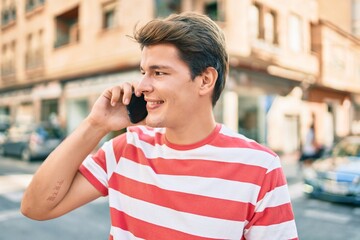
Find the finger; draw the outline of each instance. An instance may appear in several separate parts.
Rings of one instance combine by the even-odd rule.
[[[133,85],[133,91],[135,95],[139,97],[141,94],[140,90],[139,92],[138,89],[139,82],[134,82],[132,83]]]
[[[116,103],[120,100],[121,92],[121,88],[120,86],[116,86],[112,88],[111,91],[111,102],[110,102],[112,106],[116,106]]]
[[[123,97],[122,101],[124,105],[128,105],[130,101],[133,90],[133,86],[129,83],[124,83],[122,87],[123,91]]]

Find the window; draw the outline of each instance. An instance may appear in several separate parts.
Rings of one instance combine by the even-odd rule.
[[[25,7],[26,11],[26,12],[30,11],[35,8],[35,0],[27,0],[26,3]]]
[[[43,32],[44,31],[40,30],[39,31],[28,35],[26,43],[26,48],[25,65],[26,69],[31,69],[35,68],[40,67],[43,65],[43,51],[42,44]]]
[[[302,22],[300,17],[294,14],[291,14],[288,19],[288,33],[289,45],[289,49],[294,52],[301,52],[303,49],[303,42],[302,35],[303,37],[302,30]]]
[[[15,1],[13,0],[2,0],[2,4],[1,21],[2,26],[4,26],[16,21],[16,8]]]
[[[179,0],[156,0],[156,16],[159,17],[166,17],[172,13],[179,13],[181,9],[181,1]]]
[[[218,9],[218,5],[217,0],[213,0],[211,1],[207,1],[205,4],[205,14],[211,18],[212,20],[216,21],[220,20]]]
[[[55,21],[56,23],[56,37],[55,48],[63,46],[72,43],[78,42],[80,37],[79,34],[78,20],[79,14],[79,7],[76,7],[56,17]]]
[[[220,22],[224,21],[224,12],[223,8],[224,6],[223,4],[224,0],[203,0],[199,1],[192,1],[192,5],[183,6],[187,9],[191,6],[192,11],[199,12],[204,14],[211,18],[211,19],[215,21]]]
[[[10,45],[9,63],[10,74],[15,74],[15,67],[16,51],[16,45],[15,41],[12,41]]]
[[[3,45],[2,50],[2,54],[1,71],[1,75],[2,77],[6,77],[11,76],[15,74],[15,57],[16,45],[15,41],[10,42],[12,43],[5,44]]]
[[[30,64],[32,56],[31,57],[32,53],[32,43],[33,35],[31,34],[29,34],[26,39],[26,49],[25,60],[25,64],[26,68],[30,68]]]
[[[46,0],[26,0],[25,7],[25,12],[30,12],[35,9],[39,7],[40,6],[44,5],[45,1]]]
[[[244,135],[257,141],[261,141],[259,131],[261,129],[259,126],[260,109],[259,108],[259,100],[257,96],[246,96],[242,95],[238,97],[238,102],[242,104],[238,104],[238,129],[239,133],[244,134]]]
[[[52,120],[51,117],[56,117],[58,114],[58,99],[43,99],[41,103],[41,121],[44,122],[48,122]]]
[[[256,4],[254,4],[250,6],[249,13],[249,31],[251,39],[256,39],[260,38],[261,34],[260,35],[261,30],[260,23],[260,6]]]
[[[102,8],[102,12],[103,16],[102,15],[103,21],[103,29],[110,29],[116,26],[116,17],[117,13],[116,8],[116,1],[111,1],[111,2],[104,4]]]
[[[250,38],[254,40],[255,39],[261,39],[270,44],[278,44],[278,28],[277,15],[275,11],[270,9],[267,7],[254,2],[250,7],[248,19],[249,19],[249,28]]]
[[[1,56],[2,54],[1,70],[1,74],[2,76],[6,76],[7,74],[7,58],[8,58],[7,54],[8,50],[7,45],[3,45],[2,48],[2,52]]]
[[[273,11],[269,11],[264,14],[264,27],[265,25],[264,32],[264,37],[265,41],[269,43],[276,44],[278,43],[277,34],[277,16],[275,12]]]

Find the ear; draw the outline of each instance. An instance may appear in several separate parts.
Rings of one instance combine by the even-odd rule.
[[[212,67],[207,67],[203,73],[199,76],[200,78],[199,94],[201,95],[205,95],[213,92],[214,87],[218,77],[218,73],[216,69]]]

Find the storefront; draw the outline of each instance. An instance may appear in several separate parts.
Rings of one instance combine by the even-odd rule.
[[[223,110],[223,122],[234,130],[244,135],[270,147],[276,151],[291,152],[299,149],[300,143],[300,117],[303,110],[302,101],[302,92],[299,86],[300,82],[282,78],[278,78],[261,72],[251,71],[232,68],[222,100]]]
[[[33,108],[32,93],[32,88],[25,88],[27,89],[15,90],[1,93],[0,98],[0,115],[2,115],[2,118],[5,119],[11,123],[32,123],[35,119]]]
[[[141,78],[139,71],[130,71],[128,72],[123,72],[93,76],[82,78],[69,80],[64,82],[63,101],[61,101],[61,109],[63,110],[60,114],[62,119],[66,119],[65,129],[68,134],[74,130],[89,113],[93,104],[103,91],[108,88],[113,86],[118,85],[123,82],[130,82],[139,81]]]
[[[329,147],[337,138],[340,138],[350,134],[352,125],[353,113],[353,105],[351,102],[351,98],[350,93],[327,88],[323,87],[316,87],[314,86],[308,90],[308,96],[307,100],[309,105],[312,109],[315,117],[316,137],[319,142]]]

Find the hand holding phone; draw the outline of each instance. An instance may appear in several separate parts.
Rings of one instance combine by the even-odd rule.
[[[146,102],[144,99],[144,95],[142,95],[139,97],[136,96],[135,93],[133,93],[129,104],[125,107],[127,107],[127,110],[131,123],[137,123],[145,119],[148,113],[146,107]]]

